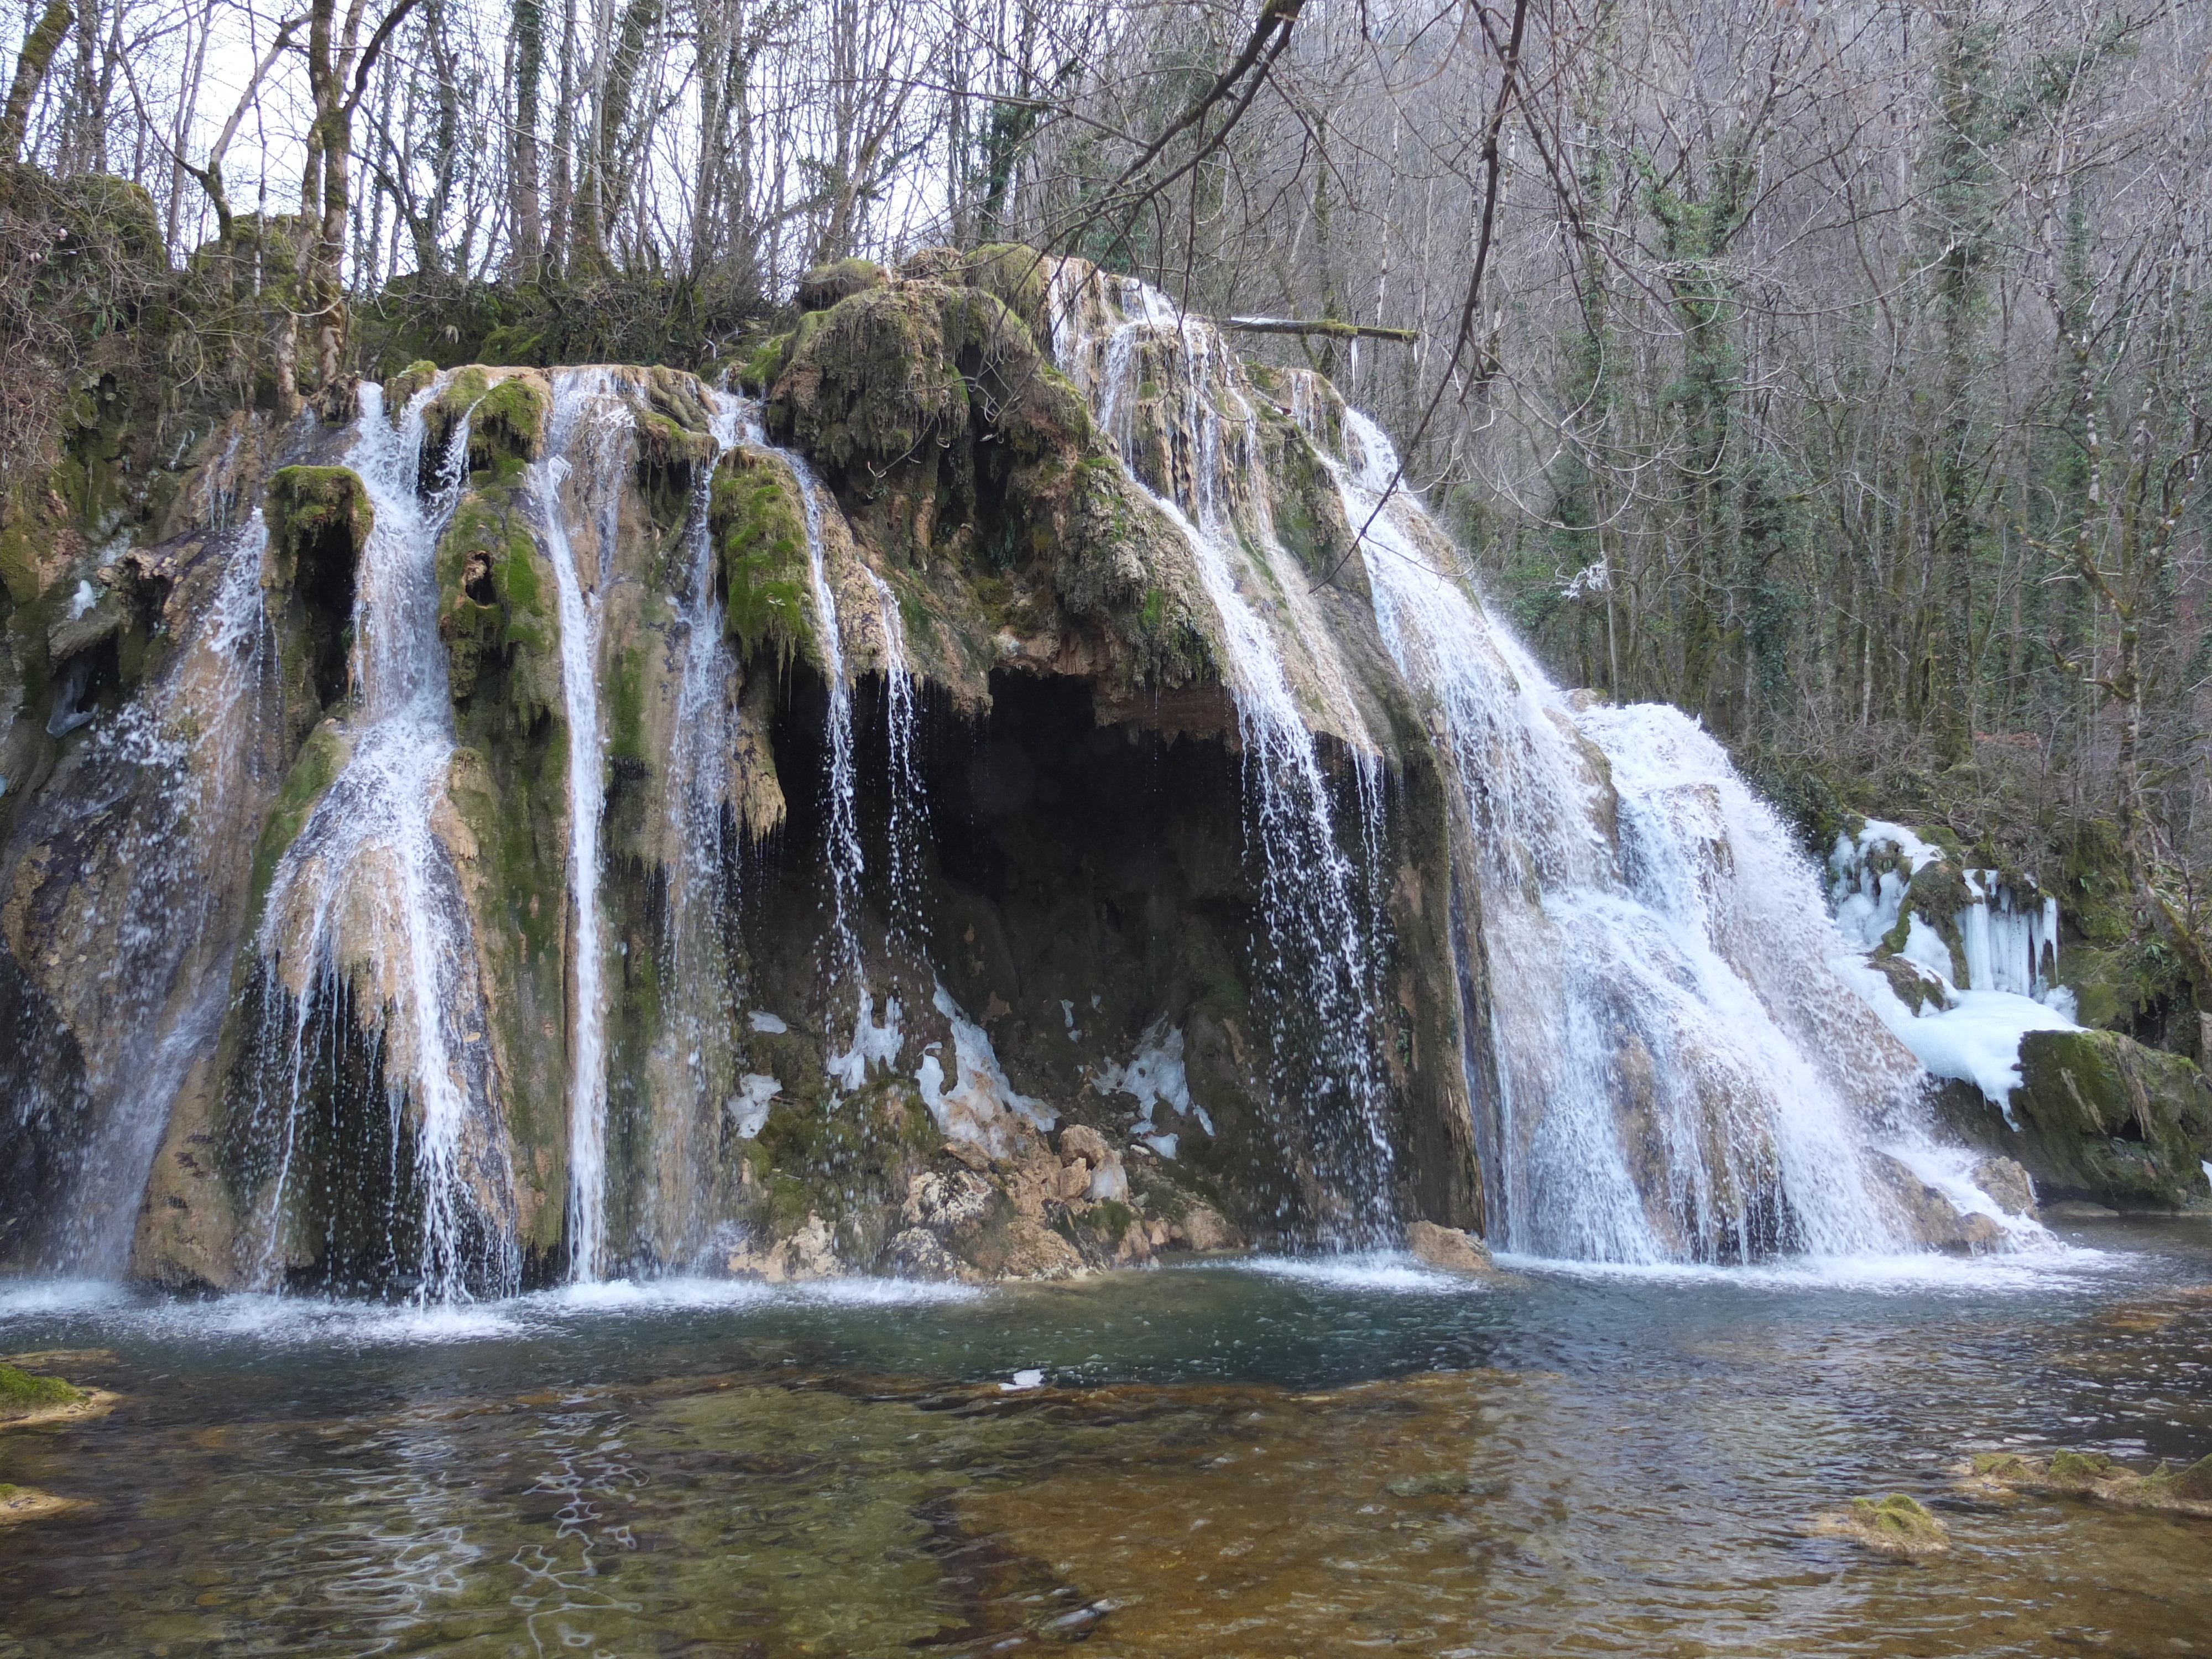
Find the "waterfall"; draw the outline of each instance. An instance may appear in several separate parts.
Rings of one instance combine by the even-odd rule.
[[[882,576],[871,571],[884,641],[885,712],[889,803],[886,824],[888,909],[893,933],[911,942],[921,938],[922,838],[926,829],[927,799],[917,755],[918,724],[915,679],[907,659],[904,625],[895,592]]]
[[[1377,509],[1398,463],[1374,423],[1349,409],[1341,415],[1348,459],[1331,461],[1350,525],[1365,528],[1365,561],[1380,633],[1403,676],[1440,715],[1464,819],[1459,873],[1480,895],[1480,929],[1457,946],[1483,957],[1497,1083],[1486,1148],[1494,1238],[1515,1252],[1600,1261],[1743,1260],[1782,1250],[1836,1255],[1900,1247],[1904,1242],[1864,1164],[1865,1117],[1910,1089],[1914,1070],[1882,1045],[1831,965],[1842,947],[1815,884],[1778,820],[1739,780],[1718,745],[1688,718],[1665,706],[1577,708],[1553,687],[1516,640],[1491,623],[1453,573],[1457,558],[1443,536],[1402,492]]]
[[[1393,1158],[1386,1095],[1377,1060],[1370,930],[1361,915],[1362,880],[1339,842],[1329,782],[1285,662],[1284,645],[1261,608],[1297,615],[1305,577],[1291,565],[1287,586],[1246,550],[1256,544],[1273,563],[1291,563],[1275,539],[1255,411],[1216,331],[1138,280],[1091,274],[1066,261],[1054,275],[1050,307],[1055,357],[1082,392],[1127,476],[1183,538],[1215,615],[1245,751],[1249,836],[1261,860],[1261,901],[1255,955],[1279,1000],[1275,1098],[1304,1118],[1310,1145],[1304,1150],[1335,1213],[1324,1218],[1337,1242],[1365,1243],[1390,1202]],[[1340,665],[1328,661],[1313,690],[1342,730],[1358,731],[1358,718],[1331,698],[1346,683]],[[1176,406],[1148,418],[1139,414],[1148,378],[1168,387]],[[1311,1036],[1303,1066],[1279,1063],[1296,1032]],[[1175,422],[1160,458],[1145,420]]]
[[[560,623],[562,682],[568,732],[567,778],[570,825],[568,875],[573,919],[574,1000],[570,1027],[568,1239],[574,1279],[589,1283],[602,1276],[607,1256],[605,1002],[600,838],[605,797],[605,735],[599,706],[599,601],[611,566],[622,485],[628,474],[633,416],[605,369],[575,369],[555,374],[545,458],[532,467],[530,476],[545,550],[555,574]],[[589,592],[580,569],[562,487],[574,479],[578,519],[593,530]]]
[[[386,418],[380,387],[365,384],[348,464],[361,479],[374,513],[356,577],[350,674],[356,701],[340,729],[349,752],[276,866],[257,941],[262,1018],[252,1111],[256,1141],[270,1140],[275,1166],[262,1226],[264,1284],[285,1260],[285,1224],[310,1102],[337,1073],[337,1044],[358,1001],[365,1005],[385,1085],[394,1150],[412,1140],[409,1178],[421,1213],[394,1219],[393,1251],[404,1231],[414,1232],[414,1260],[389,1264],[427,1302],[513,1290],[520,1274],[513,1244],[513,1176],[497,1108],[467,914],[451,855],[433,826],[454,742],[435,565],[436,546],[466,481],[467,420],[456,423],[428,501],[417,493],[425,445],[424,410],[436,387],[416,394],[396,424]]]
[[[227,1000],[231,940],[225,916],[264,797],[254,773],[273,652],[260,586],[268,533],[258,507],[235,533],[219,534],[222,562],[210,609],[173,668],[88,742],[87,764],[135,774],[154,787],[126,815],[111,860],[125,881],[113,902],[113,951],[92,971],[100,1013],[97,1031],[88,1032],[88,1085],[105,1104],[70,1198],[69,1230],[58,1265],[69,1271],[113,1277],[125,1268],[138,1204],[171,1108],[193,1060],[212,1043]],[[210,475],[227,474],[239,442],[236,432]],[[228,496],[212,501],[219,523],[227,511]]]
[[[849,983],[855,988],[854,1026],[848,1048],[827,1058],[826,1073],[849,1091],[862,1086],[871,1063],[894,1061],[902,1045],[898,1000],[887,998],[882,1022],[876,1021],[874,990],[868,985],[857,922],[866,861],[858,811],[854,708],[837,599],[830,576],[824,537],[823,487],[805,459],[794,452],[769,447],[789,470],[801,498],[809,565],[809,580],[828,697],[825,733],[829,753],[824,842],[830,877],[830,989]],[[913,775],[914,702],[894,598],[885,584],[871,574],[883,611],[894,772]],[[902,856],[896,849],[904,804],[893,799],[893,915],[896,921]]]
[[[710,1179],[716,1149],[712,1132],[718,1113],[743,1110],[729,1035],[736,972],[731,950],[732,722],[738,664],[727,640],[711,520],[715,466],[698,468],[684,536],[689,559],[685,588],[677,595],[676,634],[680,657],[668,762],[666,809],[670,816],[666,939],[662,997],[668,1010],[669,1069],[681,1079],[682,1099],[672,1102],[657,1125],[652,1188],[658,1250],[663,1261],[689,1257],[702,1236],[702,1188]],[[752,407],[720,390],[707,388],[719,459],[756,430]]]

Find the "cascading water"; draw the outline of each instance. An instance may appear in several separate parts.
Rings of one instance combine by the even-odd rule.
[[[1905,1097],[1914,1068],[1883,1043],[1831,966],[1841,943],[1780,823],[1739,781],[1716,743],[1677,711],[1660,706],[1573,708],[1512,637],[1492,625],[1455,577],[1450,545],[1403,493],[1382,501],[1398,464],[1378,428],[1348,409],[1341,413],[1348,460],[1333,461],[1349,523],[1365,531],[1365,559],[1380,632],[1401,672],[1441,714],[1462,797],[1462,875],[1480,892],[1481,927],[1458,948],[1484,953],[1497,1085],[1488,1156],[1494,1238],[1516,1252],[1601,1261],[1744,1260],[1784,1249],[1836,1255],[1897,1248],[1905,1241],[1864,1163],[1869,1117]]]
[[[1180,313],[1164,295],[1134,279],[1112,277],[1064,263],[1054,275],[1050,307],[1055,356],[1085,397],[1129,477],[1184,538],[1218,619],[1244,747],[1250,842],[1261,856],[1261,894],[1255,954],[1279,1002],[1278,1054],[1292,1047],[1293,1028],[1314,1037],[1303,1066],[1279,1066],[1273,1091],[1308,1124],[1307,1156],[1335,1213],[1320,1218],[1334,1243],[1368,1243],[1388,1202],[1394,1161],[1386,1097],[1375,1048],[1378,1024],[1371,981],[1376,961],[1359,896],[1364,884],[1339,842],[1329,782],[1286,667],[1282,646],[1259,606],[1294,608],[1298,574],[1288,593],[1245,550],[1255,544],[1285,562],[1266,507],[1270,494],[1259,451],[1255,412],[1228,371],[1231,360],[1211,324]],[[1157,453],[1139,422],[1139,403],[1148,378],[1171,387],[1180,430]],[[1320,675],[1320,696],[1343,686],[1341,670]],[[1358,730],[1358,719],[1334,709],[1339,729]]]
[[[555,573],[561,635],[561,672],[568,734],[567,780],[570,827],[568,876],[573,922],[574,1001],[570,1019],[568,1243],[573,1278],[587,1283],[602,1277],[607,1258],[605,998],[599,830],[605,801],[605,737],[599,706],[599,599],[611,568],[622,483],[628,473],[634,417],[605,369],[575,369],[555,374],[545,458],[531,468],[532,488],[546,554]],[[592,530],[589,592],[569,529],[571,515],[564,485],[577,496],[574,519]]]
[[[457,422],[428,501],[417,492],[426,441],[424,410],[436,387],[416,393],[396,423],[386,417],[380,387],[366,384],[348,464],[362,483],[374,514],[356,575],[350,672],[356,702],[341,731],[349,752],[275,870],[257,941],[262,1020],[253,1077],[252,1139],[274,1148],[262,1230],[264,1283],[276,1279],[287,1257],[295,1171],[312,1102],[333,1083],[342,1030],[359,1010],[384,1079],[392,1149],[412,1145],[408,1181],[420,1213],[395,1218],[394,1253],[401,1230],[412,1237],[414,1260],[383,1263],[394,1281],[412,1281],[419,1301],[449,1301],[516,1288],[513,1173],[494,1089],[467,914],[451,854],[433,825],[454,744],[445,648],[438,633],[437,544],[465,481],[467,420]]]
[[[824,840],[830,874],[830,988],[833,998],[841,986],[852,985],[855,999],[854,1025],[849,1046],[827,1058],[827,1073],[848,1091],[862,1086],[871,1063],[894,1061],[902,1044],[898,1000],[887,998],[881,1023],[875,1018],[875,994],[868,984],[857,923],[866,862],[858,811],[854,710],[837,601],[830,574],[824,539],[823,487],[803,457],[788,450],[770,449],[790,470],[802,501],[811,597],[829,697],[825,732],[829,754]],[[886,610],[886,677],[890,684],[893,766],[911,765],[913,701],[893,600],[878,581],[878,592]],[[895,800],[894,817],[905,808]]]
[[[888,802],[886,832],[890,916],[893,931],[910,940],[919,938],[921,923],[921,841],[926,827],[927,802],[917,750],[918,730],[915,679],[907,658],[904,625],[895,592],[884,578],[871,571],[884,641],[885,706]]]
[[[112,860],[126,880],[116,899],[112,950],[94,970],[101,1029],[85,1047],[93,1064],[87,1085],[105,1105],[71,1198],[70,1230],[57,1265],[73,1272],[112,1276],[124,1268],[137,1205],[170,1109],[192,1060],[211,1043],[227,1000],[231,940],[223,916],[263,798],[254,774],[273,648],[260,587],[268,533],[258,507],[238,532],[222,537],[222,564],[209,612],[180,660],[159,684],[92,737],[85,763],[159,781],[127,817]],[[210,475],[226,475],[238,444],[235,434]],[[229,504],[210,488],[210,514],[222,523]]]
[[[680,659],[666,782],[671,836],[662,1000],[669,1013],[667,1069],[681,1080],[655,1129],[652,1245],[663,1261],[690,1259],[707,1233],[700,1190],[714,1164],[714,1115],[744,1109],[728,1034],[738,1014],[730,914],[732,818],[731,731],[738,665],[725,634],[725,610],[710,521],[714,468],[698,469],[685,535],[689,562],[686,589],[677,596],[677,639]],[[720,390],[706,390],[718,456],[757,436],[753,408]]]

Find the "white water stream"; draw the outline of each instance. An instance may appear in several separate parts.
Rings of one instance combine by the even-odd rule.
[[[622,490],[629,467],[634,416],[605,368],[563,370],[555,374],[545,458],[529,469],[540,535],[555,574],[560,626],[562,681],[568,733],[567,775],[570,826],[568,870],[573,931],[574,1003],[570,1018],[569,1180],[567,1221],[573,1279],[588,1283],[602,1277],[607,1267],[605,949],[600,903],[602,820],[605,810],[606,735],[599,704],[600,598],[611,571]],[[572,519],[589,532],[583,546],[569,533]]]
[[[1349,523],[1367,527],[1366,562],[1379,630],[1402,673],[1441,714],[1465,814],[1462,877],[1480,892],[1480,929],[1459,946],[1484,957],[1496,1075],[1492,1154],[1492,1236],[1507,1249],[1532,1255],[1620,1262],[1749,1259],[1778,1250],[1840,1256],[1899,1248],[1905,1243],[1863,1156],[1878,1113],[1903,1101],[1916,1078],[1832,969],[1841,945],[1812,875],[1773,813],[1741,783],[1717,744],[1680,712],[1660,705],[1573,708],[1512,636],[1492,624],[1456,577],[1450,545],[1402,492],[1376,511],[1398,463],[1386,439],[1366,416],[1342,413],[1347,459],[1334,463]]]
[[[285,854],[271,883],[258,939],[266,1014],[289,1013],[289,1029],[265,1033],[256,1122],[276,1128],[276,1166],[262,1228],[264,1282],[272,1280],[283,1260],[292,1169],[325,1037],[316,1022],[343,1021],[349,994],[371,1004],[394,1123],[411,1106],[413,1174],[422,1200],[418,1261],[400,1266],[422,1301],[463,1300],[474,1288],[507,1291],[520,1277],[513,1247],[512,1179],[502,1125],[489,1089],[489,1065],[467,916],[449,853],[432,826],[454,743],[444,644],[439,635],[435,548],[465,481],[467,421],[456,424],[429,500],[417,492],[425,437],[423,411],[436,387],[416,394],[396,424],[385,417],[380,387],[365,384],[349,465],[362,481],[375,516],[356,571],[349,757]]]
[[[1297,615],[1297,592],[1305,580],[1275,538],[1254,408],[1237,382],[1231,359],[1210,322],[1180,313],[1165,295],[1134,279],[1090,275],[1065,263],[1055,275],[1051,307],[1055,357],[1085,396],[1127,476],[1185,539],[1219,629],[1245,753],[1250,842],[1261,861],[1261,913],[1255,955],[1279,1000],[1277,1049],[1288,1048],[1294,1027],[1310,1048],[1307,1064],[1274,1079],[1279,1100],[1308,1123],[1306,1154],[1335,1212],[1320,1218],[1334,1243],[1368,1243],[1390,1194],[1394,1151],[1377,1054],[1371,927],[1359,897],[1364,883],[1340,842],[1331,790],[1314,734],[1294,693],[1273,615]],[[1330,654],[1321,659],[1318,696],[1334,694],[1339,729],[1360,729],[1343,696],[1344,673]],[[1152,420],[1177,423],[1167,444],[1168,477],[1148,477]],[[1158,412],[1139,412],[1148,383],[1166,388]],[[1265,567],[1247,549],[1264,549]]]

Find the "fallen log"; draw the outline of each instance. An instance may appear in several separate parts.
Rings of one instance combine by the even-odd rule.
[[[1354,324],[1335,319],[1293,319],[1257,317],[1234,317],[1220,320],[1217,326],[1227,331],[1259,333],[1316,335],[1339,339],[1370,338],[1411,343],[1419,338],[1419,330]]]

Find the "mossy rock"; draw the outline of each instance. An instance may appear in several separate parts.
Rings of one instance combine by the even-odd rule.
[[[386,415],[395,422],[413,398],[434,382],[440,371],[439,365],[428,359],[419,359],[384,382]]]
[[[514,732],[527,732],[558,708],[557,651],[559,628],[551,576],[513,489],[498,487],[472,492],[462,501],[439,546],[437,564],[441,599],[439,632],[447,648],[450,691],[457,705],[473,700],[488,668],[510,669],[520,659],[542,671],[509,677],[505,684]]]
[[[2058,1196],[2084,1195],[2122,1207],[2177,1208],[2207,1195],[2208,1185],[2201,1163],[2212,1156],[2212,1085],[2192,1060],[2148,1048],[2117,1032],[2077,1030],[2030,1032],[2020,1046],[2022,1083],[2011,1097],[2012,1114],[2020,1124],[2020,1157],[2041,1187]]]
[[[851,258],[812,267],[805,272],[798,285],[794,301],[802,312],[826,311],[855,295],[887,284],[890,276],[881,265],[863,258]]]
[[[1915,1554],[1941,1550],[1948,1546],[1947,1532],[1942,1522],[1915,1499],[1904,1493],[1893,1493],[1880,1499],[1858,1498],[1852,1501],[1851,1515],[1874,1538],[1902,1553]]]
[[[494,380],[484,368],[472,365],[456,371],[425,410],[426,440],[434,453],[441,453],[459,423],[466,418],[469,432],[467,466],[471,473],[496,471],[501,460],[527,463],[539,459],[544,451],[550,401],[541,382],[533,375],[513,373]]]
[[[1054,262],[1036,249],[1018,242],[980,245],[963,258],[958,270],[966,285],[991,294],[1030,330],[1041,349],[1047,345],[1049,281]]]
[[[333,531],[341,532],[356,554],[365,546],[374,522],[374,507],[358,475],[346,467],[295,465],[280,469],[270,477],[264,511],[271,534],[288,560]]]
[[[709,521],[724,596],[726,631],[746,656],[772,647],[781,661],[814,649],[807,599],[808,555],[805,509],[785,465],[766,453],[739,448],[723,459],[713,483]]]
[[[737,378],[742,388],[756,396],[766,396],[783,373],[794,334],[790,331],[763,339],[753,349],[738,372]]]
[[[255,849],[249,881],[248,933],[257,929],[270,884],[283,856],[304,828],[314,805],[350,759],[351,745],[337,723],[325,721],[310,733],[295,757],[265,820]]]
[[[76,1404],[85,1396],[82,1392],[60,1378],[29,1372],[11,1365],[0,1364],[0,1419],[21,1416],[57,1407]]]

